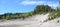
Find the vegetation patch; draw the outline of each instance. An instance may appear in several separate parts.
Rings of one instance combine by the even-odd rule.
[[[56,11],[56,10],[47,5],[40,5],[36,6],[36,7],[33,11],[24,13],[6,13],[2,15],[0,15],[0,19],[8,19],[6,20],[15,19],[21,19],[21,18],[25,19],[27,17],[32,16],[38,14],[45,14],[49,12],[50,13],[51,13],[49,16],[48,20],[51,20],[57,18],[55,17],[60,17],[60,11]]]
[[[54,18],[60,17],[60,11],[55,11],[51,13],[48,19],[49,20],[56,19]]]

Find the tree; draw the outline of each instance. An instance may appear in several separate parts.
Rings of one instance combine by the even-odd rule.
[[[34,11],[35,14],[38,13],[50,12],[54,10],[49,6],[47,5],[39,5],[37,6],[36,7]]]

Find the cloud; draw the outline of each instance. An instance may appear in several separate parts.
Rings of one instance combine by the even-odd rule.
[[[56,8],[58,5],[58,3],[53,3],[51,4],[47,4],[50,6],[54,8]]]
[[[24,1],[19,4],[28,5],[35,5],[44,4],[45,1]]]
[[[42,4],[51,6],[52,7],[57,7],[58,6],[58,2],[55,3],[54,1],[45,1],[41,0],[43,1],[23,1],[18,4],[27,5],[42,5]]]

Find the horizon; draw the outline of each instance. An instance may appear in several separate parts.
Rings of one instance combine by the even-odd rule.
[[[58,5],[58,0],[0,0],[0,14],[9,13],[23,13],[33,11],[37,5],[44,5],[42,4],[47,5],[48,5],[54,8],[56,8]]]

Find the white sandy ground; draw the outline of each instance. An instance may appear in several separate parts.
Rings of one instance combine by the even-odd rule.
[[[46,22],[43,23],[43,21],[47,19],[49,14],[49,13],[45,14],[46,15],[40,14],[42,15],[39,14],[29,17],[24,20],[16,19],[18,20],[10,20],[2,22],[0,22],[0,26],[3,27],[60,27],[60,23],[57,23],[57,20],[60,20],[60,16],[58,19],[56,19]]]

